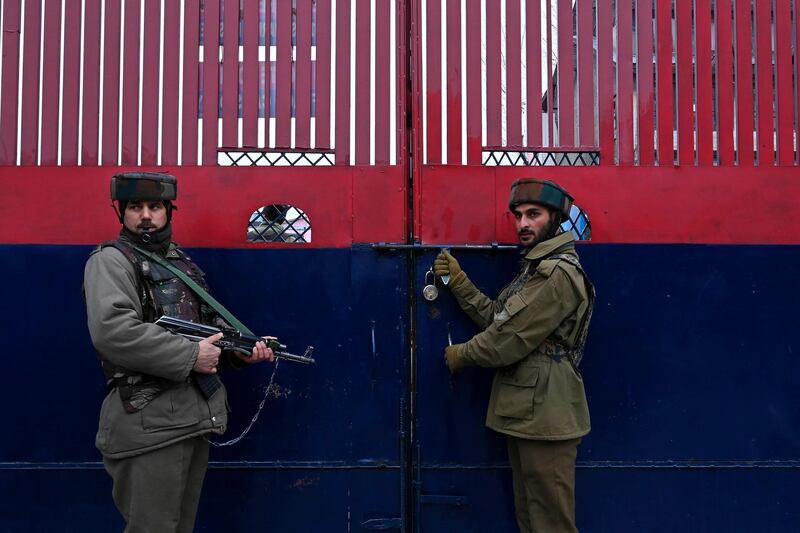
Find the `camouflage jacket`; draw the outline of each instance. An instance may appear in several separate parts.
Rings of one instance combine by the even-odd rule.
[[[127,457],[168,445],[179,440],[210,432],[223,433],[227,422],[227,408],[224,388],[207,400],[189,378],[197,356],[198,344],[168,332],[152,323],[148,310],[142,308],[141,285],[136,267],[119,249],[108,246],[92,254],[85,267],[84,283],[89,331],[95,348],[103,362],[124,369],[136,379],[157,380],[167,386],[159,388],[158,393],[148,398],[140,410],[129,412],[121,400],[119,387],[111,388],[102,405],[96,445],[104,455],[114,458]]]
[[[483,331],[464,344],[460,354],[466,364],[496,368],[486,420],[487,426],[499,432],[525,438],[544,440],[563,440],[583,436],[590,431],[589,413],[582,378],[577,368],[580,360],[594,300],[594,290],[579,265],[571,234],[563,233],[534,247],[525,255],[520,273],[493,301],[485,295],[462,273],[450,280],[451,289],[460,306]]]

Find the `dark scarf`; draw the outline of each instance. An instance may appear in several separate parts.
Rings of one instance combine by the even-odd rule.
[[[123,242],[135,245],[148,251],[162,255],[166,255],[171,243],[172,233],[172,228],[171,223],[167,223],[164,227],[154,232],[141,234],[136,233],[123,226],[119,235],[119,240]]]

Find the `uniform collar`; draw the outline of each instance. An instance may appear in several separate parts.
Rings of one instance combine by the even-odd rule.
[[[525,255],[525,260],[538,260],[543,258],[562,248],[564,252],[566,252],[574,250],[574,238],[571,232],[564,232],[552,238],[539,243],[528,251]]]

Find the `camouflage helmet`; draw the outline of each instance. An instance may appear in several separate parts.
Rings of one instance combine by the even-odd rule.
[[[534,203],[541,204],[556,211],[562,216],[562,220],[568,220],[570,215],[570,211],[573,201],[573,197],[563,188],[554,182],[548,180],[544,180],[531,178],[523,178],[515,180],[511,187],[509,203],[509,210],[513,210],[517,205],[524,203]]]
[[[166,173],[150,172],[128,172],[114,175],[111,180],[111,199],[122,202],[135,201],[158,200],[168,202],[176,199],[177,193],[177,181],[175,177]]]

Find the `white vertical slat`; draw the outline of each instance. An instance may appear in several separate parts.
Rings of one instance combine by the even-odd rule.
[[[547,33],[551,23],[547,15],[547,9],[549,3],[552,11],[552,4],[551,0],[542,0],[540,6],[540,18],[541,22],[540,31],[540,43],[542,96],[547,95],[549,107],[552,102],[552,96],[548,82],[548,74],[551,62],[551,58],[548,52],[549,42],[547,37]],[[547,112],[542,111],[542,138],[541,143],[543,147],[549,146],[551,127],[548,120]]]
[[[330,103],[329,107],[330,119],[329,145],[332,149],[336,148],[335,140],[336,114],[336,98],[337,46],[337,0],[331,0],[331,31],[330,74]]]
[[[25,41],[25,22],[26,0],[22,0],[20,14],[20,30],[18,56],[17,112],[15,161],[18,166],[21,164],[21,152],[22,112],[23,65],[25,61],[24,49]]]
[[[350,90],[349,99],[350,105],[349,114],[350,126],[349,131],[350,141],[350,157],[349,164],[354,166],[356,153],[355,130],[356,125],[355,116],[355,105],[356,63],[356,0],[350,0],[350,70],[349,74],[350,78]]]
[[[522,146],[529,146],[528,140],[527,119],[529,111],[529,103],[527,100],[527,26],[525,23],[527,15],[527,8],[525,0],[520,0],[520,22],[521,72],[521,85],[520,89],[521,101],[521,126]]]
[[[270,148],[275,148],[276,144],[276,118],[274,117],[268,116],[269,124],[269,136],[270,140],[269,145]],[[270,70],[270,87],[267,87],[267,90],[270,90],[273,83],[275,83],[275,78],[276,68],[272,68],[276,66],[274,58],[269,63],[268,67]],[[269,113],[269,109],[267,109],[267,113]],[[274,98],[272,101],[274,102]]]
[[[239,66],[243,66],[244,56],[244,45],[237,45],[238,47],[237,80],[237,104],[236,108],[237,118],[237,147],[243,147],[243,131],[244,117],[239,115],[238,102],[240,97],[238,79],[239,81]],[[244,43],[244,37],[242,34],[242,43]],[[240,10],[244,8],[240,5]],[[240,29],[241,25],[239,25]]]
[[[203,135],[203,120],[197,110],[193,111],[198,114],[196,123],[197,133],[197,158],[196,165],[202,165]],[[197,43],[198,49],[198,69],[200,64],[204,62],[204,44],[201,42]],[[200,91],[199,87],[203,80],[198,80],[198,92]],[[198,18],[198,24],[200,23]]]
[[[182,156],[183,104],[183,87],[184,65],[184,41],[185,7],[185,0],[181,0],[180,4],[179,19],[179,53],[178,62],[178,103],[177,144],[178,149],[177,160],[177,164],[181,165],[183,160]]]
[[[59,86],[58,93],[59,97],[58,116],[58,135],[57,158],[57,165],[61,166],[62,154],[63,114],[63,79],[64,57],[64,39],[65,5],[65,0],[62,0],[61,7],[60,34],[60,45]]]
[[[137,137],[137,165],[141,165],[142,139],[142,115],[143,93],[143,79],[144,49],[145,19],[144,15],[145,5],[145,0],[140,1],[139,20],[139,28],[138,61],[139,74],[138,87],[138,114]]]
[[[543,67],[542,83],[548,96],[548,109],[552,108],[555,95],[553,94],[552,87],[548,85],[548,79],[553,71],[554,60],[553,55],[557,53],[557,48],[551,45],[557,42],[557,36],[556,27],[553,22],[556,18],[558,5],[558,0],[544,0],[542,3],[542,17],[543,25],[541,34],[543,59],[542,63]],[[545,146],[553,147],[554,125],[549,119],[548,114],[543,114],[543,118],[542,143]],[[550,18],[547,17],[548,2],[550,10]],[[553,112],[553,121],[557,117]],[[548,30],[550,33],[550,39],[548,40]]]
[[[390,164],[393,165],[397,164],[397,118],[398,108],[395,104],[397,101],[397,86],[398,82],[397,75],[397,54],[396,3],[394,0],[390,0],[390,97],[389,102],[390,107]]]
[[[105,93],[104,80],[105,46],[105,12],[106,0],[101,0],[100,23],[99,61],[98,115],[98,166],[102,165],[103,157],[103,135],[104,127],[103,123],[104,117],[104,97]]]
[[[117,136],[117,164],[121,165],[122,149],[122,116],[123,94],[123,89],[125,82],[124,69],[122,68],[124,55],[125,43],[125,4],[126,0],[121,0],[120,11],[120,27],[119,32],[120,36],[119,57],[119,66],[120,80],[118,90],[118,96],[117,123],[118,127]]]
[[[224,50],[219,38],[220,34],[218,32],[218,41],[216,45],[217,52],[217,102],[215,108],[215,114],[220,115],[220,103],[219,99],[221,95],[221,82],[223,73],[222,68],[224,57]],[[221,116],[217,116],[217,142],[216,147],[218,148],[223,145],[223,117]],[[219,14],[224,18],[224,6],[220,5],[219,10]]]
[[[159,54],[158,97],[157,132],[156,163],[162,165],[162,150],[163,128],[163,67],[164,60],[163,56],[164,50],[164,0],[161,0],[160,5],[159,36]]]
[[[85,15],[85,0],[81,0],[81,23],[80,40],[79,75],[78,104],[78,117],[77,162],[78,166],[82,166],[83,130],[83,108],[84,76],[85,33],[86,20]]]
[[[447,23],[449,18],[447,11],[446,0],[440,0],[440,14],[442,27],[440,34],[440,100],[441,120],[440,129],[441,138],[440,145],[440,158],[441,164],[447,164],[447,142],[448,122],[447,99],[447,33],[450,29],[452,25]]]
[[[373,1],[370,6],[370,103],[369,107],[370,111],[369,119],[371,136],[370,134],[369,161],[371,166],[375,164],[375,131],[376,127],[375,120],[375,94],[376,90],[375,81],[375,62],[376,30],[375,5]]]
[[[461,0],[461,15],[460,19],[461,35],[460,49],[461,77],[461,89],[461,146],[462,148],[461,161],[462,166],[467,164],[467,91],[466,87],[467,85],[466,78],[467,74],[466,61],[467,34],[466,19],[466,0]]]
[[[320,24],[318,16],[316,2],[312,6],[312,22],[316,21],[312,27],[311,58],[311,62],[313,70],[313,75],[311,83],[311,90],[316,99],[318,95],[316,94],[317,88],[317,53],[319,25]],[[310,147],[312,149],[317,147],[316,133],[316,118],[317,110],[315,101],[315,108],[310,112],[309,123]]]
[[[262,87],[261,82],[261,68],[268,69],[268,63],[266,63],[267,51],[267,46],[258,45],[258,53],[259,75],[258,87],[268,91],[270,87]],[[265,148],[266,137],[264,131],[267,117],[257,117],[258,129],[257,136],[258,134],[257,146],[260,148]],[[264,115],[268,115],[269,111],[267,108]],[[261,2],[259,8],[259,14],[261,12]],[[260,102],[260,96],[259,98],[259,104]]]
[[[481,33],[480,37],[481,47],[481,109],[482,121],[481,119],[482,129],[481,138],[482,146],[485,146],[487,141],[487,84],[486,55],[486,0],[481,0]]]
[[[507,39],[506,0],[500,0],[500,36],[501,76],[500,81],[501,85],[500,98],[501,111],[500,115],[501,119],[501,146],[507,146],[507,115],[508,111],[507,100],[507,70],[508,66],[507,57]]]
[[[296,148],[296,109],[297,103],[296,82],[297,48],[294,44],[291,48],[291,72],[295,76],[291,76],[290,91],[290,110],[291,108],[291,101],[294,100],[295,115],[293,118],[290,111],[290,148]],[[296,44],[296,12],[293,7],[292,12],[293,19],[292,29],[294,33]]]
[[[426,59],[427,49],[427,19],[426,15],[427,7],[427,0],[421,0],[421,5],[420,9],[421,15],[421,47],[420,51],[422,72],[421,89],[422,110],[421,111],[422,135],[422,142],[423,164],[427,164],[428,160],[427,147],[427,63]]]
[[[41,166],[41,142],[42,134],[41,130],[42,126],[42,103],[43,87],[44,41],[44,33],[45,11],[44,5],[42,5],[40,17],[40,35],[39,58],[39,74],[38,72],[39,82],[38,106],[37,117],[37,149],[36,164]]]
[[[292,117],[290,112],[290,148],[296,148],[296,107],[297,103],[296,84],[296,72],[297,50],[296,45],[291,45],[290,93],[290,110],[292,106],[292,100],[294,103],[295,117]],[[295,44],[296,42],[296,8],[292,7],[292,13],[293,21],[291,26],[292,28],[292,36],[295,37]]]

